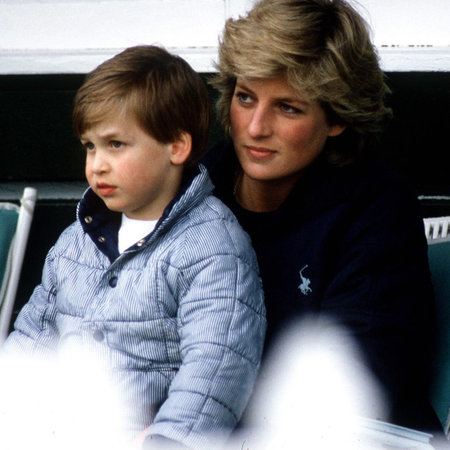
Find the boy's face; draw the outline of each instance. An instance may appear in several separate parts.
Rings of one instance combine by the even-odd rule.
[[[178,190],[181,177],[180,166],[172,163],[172,144],[163,144],[157,141],[142,129],[134,118],[118,114],[111,114],[102,121],[88,129],[80,138],[87,151],[85,172],[87,179],[94,192],[103,199],[107,207],[111,210],[125,213],[129,218],[141,220],[155,220],[159,218],[167,205],[173,198]]]

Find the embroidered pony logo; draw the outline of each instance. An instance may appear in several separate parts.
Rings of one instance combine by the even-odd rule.
[[[310,279],[303,276],[302,273],[308,266],[309,265],[305,265],[299,272],[300,276],[302,282],[298,287],[304,295],[308,295],[308,293],[312,292],[312,290],[309,286],[311,282]]]

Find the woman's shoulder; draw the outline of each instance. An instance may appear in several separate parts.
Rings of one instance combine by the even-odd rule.
[[[417,196],[412,186],[405,176],[396,170],[388,163],[372,152],[363,153],[355,163],[340,167],[323,167],[313,174],[314,179],[310,184],[311,188],[311,192],[322,192],[322,196],[327,195],[329,199],[333,199],[352,202],[362,202],[367,204],[380,198],[386,197],[386,202],[391,203],[397,199],[412,201],[417,200]]]
[[[381,201],[387,207],[404,209],[409,208],[418,209],[418,199],[416,191],[405,175],[398,171],[391,165],[376,155],[372,154],[367,154],[356,167],[354,178],[355,194],[359,200],[367,203]]]
[[[412,185],[405,176],[393,168],[390,164],[374,154],[369,153],[361,158],[347,173],[341,174],[347,178],[347,196],[344,201],[349,221],[348,230],[369,230],[377,235],[386,236],[396,235],[406,228],[414,231],[413,235],[421,239],[421,229],[423,225],[418,197]]]
[[[375,155],[369,154],[363,156],[354,164],[341,167],[334,167],[323,164],[312,169],[305,180],[300,180],[284,206],[283,218],[289,216],[289,220],[299,225],[319,220],[323,227],[333,227],[337,224],[348,224],[343,228],[350,229],[367,226],[371,226],[375,223],[391,223],[405,224],[412,221],[418,224],[421,220],[419,203],[416,193],[404,176],[397,172]]]

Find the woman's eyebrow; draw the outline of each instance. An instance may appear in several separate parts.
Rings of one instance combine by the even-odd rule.
[[[247,86],[245,82],[241,81],[237,81],[236,83],[236,87],[247,91],[253,94],[255,93]]]
[[[299,98],[293,97],[278,97],[275,99],[281,102],[291,103],[295,103],[305,105],[310,105],[310,104],[307,100],[303,100]]]
[[[294,103],[306,106],[310,106],[311,104],[308,100],[297,97],[283,96],[279,96],[281,97],[274,97],[273,101],[274,100],[278,102],[285,103]],[[236,87],[240,89],[244,90],[253,95],[256,95],[254,91],[244,82],[246,81],[237,81],[236,83]]]

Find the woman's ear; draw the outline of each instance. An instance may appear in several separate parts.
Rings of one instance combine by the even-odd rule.
[[[171,144],[171,162],[175,165],[183,165],[186,161],[191,153],[192,147],[192,138],[190,134],[186,132],[181,132],[180,136]]]
[[[347,125],[345,124],[336,123],[332,125],[331,124],[328,135],[330,137],[335,137],[339,135],[346,129]]]

